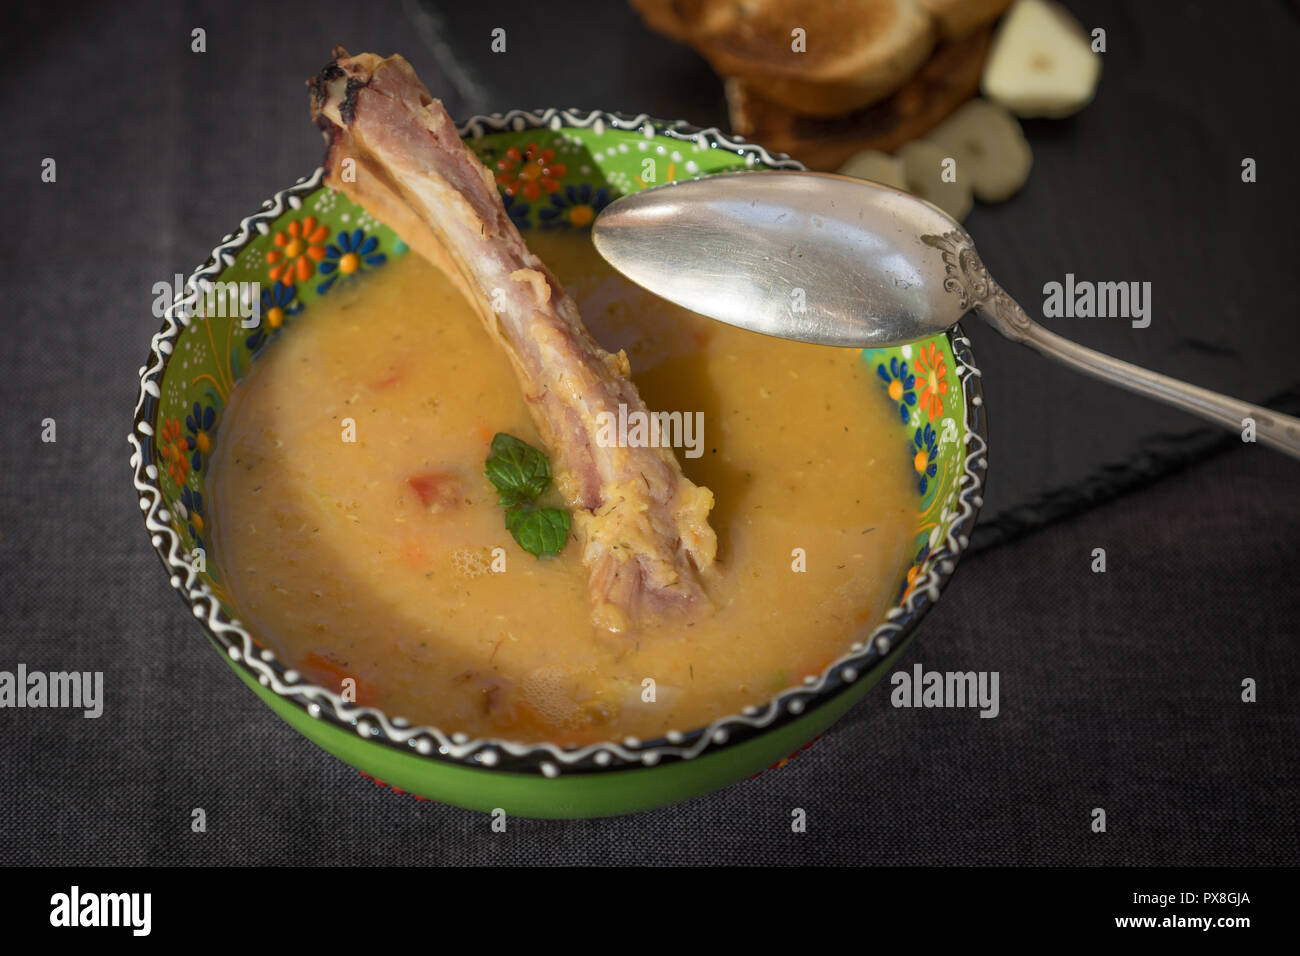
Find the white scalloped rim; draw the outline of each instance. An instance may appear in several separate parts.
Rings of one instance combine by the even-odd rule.
[[[802,716],[876,667],[935,602],[968,542],[981,503],[982,472],[987,466],[979,372],[970,360],[969,340],[957,328],[949,335],[966,404],[964,441],[968,449],[957,491],[957,510],[941,514],[936,536],[941,543],[933,547],[905,600],[888,611],[883,622],[816,677],[782,692],[764,705],[718,719],[702,730],[668,733],[663,741],[642,742],[633,738],[568,749],[551,744],[525,744],[493,738],[473,738],[427,726],[414,727],[403,717],[390,718],[379,709],[353,706],[326,688],[301,680],[296,672],[279,665],[273,652],[257,643],[238,621],[230,618],[181,548],[181,538],[171,529],[151,451],[154,435],[152,416],[160,399],[160,384],[175,342],[188,323],[180,307],[194,302],[196,290],[234,263],[239,252],[287,210],[301,208],[303,198],[321,186],[324,169],[320,169],[263,203],[262,211],[241,221],[239,230],[213,249],[209,261],[190,276],[182,293],[165,311],[163,328],[151,339],[149,363],[141,368],[133,434],[129,435],[133,481],[152,544],[168,569],[172,586],[181,592],[196,617],[237,666],[241,666],[263,686],[319,719],[326,718],[376,742],[397,745],[419,755],[485,768],[499,767],[503,754],[512,757],[510,770],[532,770],[553,778],[564,768],[583,772],[629,766],[652,766],[666,759],[690,759]],[[723,148],[769,168],[804,169],[799,162],[722,133],[718,128],[698,129],[684,122],[666,123],[641,113],[632,118],[610,113],[546,109],[473,117],[459,127],[461,136],[478,138],[490,132],[569,127],[632,130],[694,142],[705,148]]]

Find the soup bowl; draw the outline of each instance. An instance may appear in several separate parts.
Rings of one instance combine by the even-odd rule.
[[[820,673],[804,675],[769,699],[700,727],[652,740],[620,739],[579,747],[471,737],[452,727],[419,726],[397,714],[349,702],[332,689],[308,681],[243,622],[207,546],[212,533],[205,478],[230,395],[259,350],[312,315],[312,305],[336,283],[379,268],[409,250],[393,231],[326,186],[320,169],[269,200],[220,243],[170,300],[158,304],[164,318],[143,366],[130,443],[134,486],[149,538],[171,581],[212,644],[234,671],[274,712],[314,742],[376,780],[412,794],[473,809],[536,817],[585,817],[617,814],[668,805],[775,767],[813,740],[866,694],[901,654],[954,571],[977,517],[987,464],[987,437],[979,381],[969,342],[960,329],[901,347],[863,351],[876,386],[866,400],[887,403],[896,420],[896,441],[882,449],[915,475],[915,534],[908,560],[896,567],[896,601],[879,619],[846,639],[842,655]],[[643,159],[655,156],[670,180],[748,169],[802,169],[800,163],[717,131],[649,117],[549,109],[473,117],[459,133],[498,175],[511,219],[522,229],[588,229],[596,213],[617,196],[645,188]],[[546,170],[542,177],[511,179],[527,162]]]

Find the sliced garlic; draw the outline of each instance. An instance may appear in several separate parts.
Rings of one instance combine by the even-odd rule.
[[[865,150],[852,157],[838,170],[839,174],[876,182],[900,189],[906,189],[906,182],[901,162],[888,154],[875,150]]]
[[[982,94],[1022,117],[1063,117],[1078,111],[1093,98],[1101,69],[1101,58],[1092,51],[1088,37],[1081,26],[1066,10],[1050,0],[1018,0],[998,28],[982,80]]]
[[[928,139],[957,159],[958,179],[966,177],[977,199],[986,202],[997,202],[1007,199],[1019,190],[1027,180],[1032,164],[1032,152],[1018,121],[1003,107],[985,100],[975,99],[965,104],[927,135]]]
[[[955,158],[950,152],[927,140],[916,140],[905,145],[898,153],[898,159],[902,162],[908,190],[923,199],[934,204],[958,221],[963,220],[969,212],[973,203],[972,187],[967,177],[961,175],[960,169],[954,167]],[[956,175],[949,182],[949,170],[953,170]]]

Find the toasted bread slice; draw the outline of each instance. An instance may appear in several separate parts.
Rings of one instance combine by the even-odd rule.
[[[732,19],[715,18],[708,33],[696,34],[695,45],[721,75],[743,77],[763,98],[812,115],[835,115],[877,102],[898,88],[926,59],[935,45],[933,21],[917,0],[745,0],[734,6]]]
[[[695,47],[722,76],[743,76],[764,97],[790,108],[818,115],[836,115],[875,102],[897,89],[923,62],[934,46],[935,22],[918,0],[631,0],[650,27]]]
[[[734,20],[736,7],[744,5],[748,0],[630,0],[630,5],[636,10],[651,29],[684,43],[692,44],[696,38],[725,30]]]
[[[936,21],[940,36],[945,39],[952,39],[962,37],[991,22],[1005,11],[1011,4],[1012,0],[920,0],[921,4]]]
[[[774,151],[785,152],[816,170],[835,171],[855,154],[870,148],[892,153],[911,140],[922,137],[977,92],[990,41],[991,27],[985,27],[967,36],[941,45],[923,67],[894,94],[874,105],[837,117],[818,117],[798,113],[763,97],[747,81],[734,78],[725,81],[733,131]]]

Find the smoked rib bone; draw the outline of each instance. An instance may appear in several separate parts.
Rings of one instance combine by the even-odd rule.
[[[530,252],[505,210],[491,174],[459,136],[454,123],[401,56],[351,55],[336,47],[333,61],[310,83],[312,115],[327,140],[326,180],[395,230],[412,248],[445,271],[479,312],[488,331],[509,355],[553,462],[557,485],[572,509],[574,529],[588,570],[595,622],[612,631],[627,630],[662,616],[686,614],[709,604],[701,582],[715,563],[716,537],[708,522],[713,493],[687,480],[670,448],[604,447],[596,439],[599,415],[647,411],[630,377],[626,355],[602,351],[585,328],[574,303],[543,263]]]

